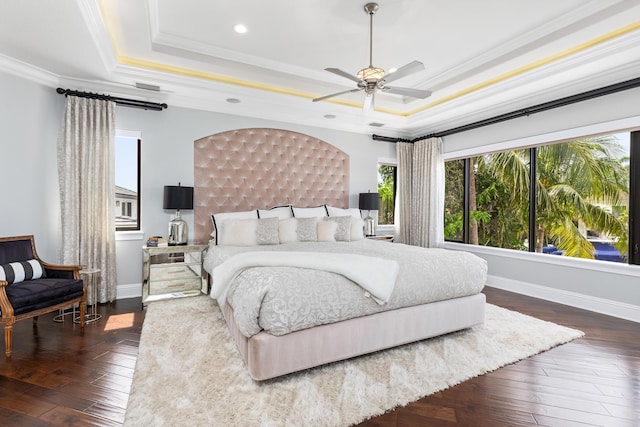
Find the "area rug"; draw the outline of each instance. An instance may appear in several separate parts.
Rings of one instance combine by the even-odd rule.
[[[349,426],[436,392],[582,336],[582,332],[487,304],[486,321],[483,325],[462,331],[297,373],[260,383],[252,380],[246,370],[215,301],[206,296],[154,302],[149,304],[143,326],[138,356],[124,426]]]

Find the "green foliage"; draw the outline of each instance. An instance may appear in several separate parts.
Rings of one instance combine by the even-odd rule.
[[[528,193],[528,156],[520,150],[515,152],[501,153],[476,158],[474,163],[476,191],[476,206],[478,214],[474,216],[478,221],[478,244],[488,246],[523,250],[527,249],[523,242],[527,239],[528,227],[528,211],[527,207]],[[484,217],[479,216],[480,212],[485,213]]]
[[[378,212],[378,224],[394,224],[394,200],[395,194],[394,181],[396,166],[388,165],[379,165],[378,170],[378,192],[380,196],[380,208]]]
[[[594,248],[585,235],[584,229],[612,238],[621,253],[625,253],[628,240],[628,212],[626,206],[628,198],[629,179],[628,160],[620,157],[621,148],[614,137],[597,137],[538,147],[537,178],[536,223],[539,235],[531,237],[536,239],[536,248],[540,251],[545,244],[552,242],[568,256],[594,258]],[[490,154],[473,159],[475,207],[470,219],[477,221],[477,242],[481,245],[527,250],[525,243],[528,238],[529,192],[529,149]],[[445,198],[445,236],[461,233],[462,226],[460,185],[463,180],[459,161],[455,161],[447,169],[447,194]]]
[[[444,230],[445,240],[462,241],[463,231],[463,217],[462,213],[463,209],[462,203],[464,192],[464,160],[445,162],[446,185],[445,186],[445,205]]]

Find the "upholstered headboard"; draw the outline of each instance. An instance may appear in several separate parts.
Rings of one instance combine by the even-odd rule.
[[[194,142],[194,236],[196,242],[207,242],[213,229],[211,218],[211,213],[242,211],[252,209],[264,209],[284,204],[305,207],[317,206],[324,203],[347,209],[349,201],[349,155],[330,144],[305,134],[284,130],[264,128],[251,128],[228,131],[201,138]]]

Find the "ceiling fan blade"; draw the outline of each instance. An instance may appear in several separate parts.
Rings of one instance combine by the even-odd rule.
[[[357,89],[353,89],[340,92],[328,95],[322,97],[316,98],[311,101],[315,102],[320,101],[337,96],[348,93],[351,93],[360,91],[363,90],[359,88]]]
[[[418,61],[413,61],[399,68],[393,73],[387,73],[382,79],[383,83],[388,83],[396,80],[419,71],[424,70],[424,64]]]
[[[363,111],[372,111],[374,108],[374,103],[375,91],[371,91],[367,93],[366,94],[363,107]]]
[[[400,87],[390,87],[386,86],[382,88],[383,92],[394,94],[416,98],[422,99],[426,98],[430,96],[432,92],[427,90],[416,89]]]
[[[337,68],[326,68],[325,70],[335,74],[349,79],[357,83],[361,81],[356,77],[356,76],[344,71]]]

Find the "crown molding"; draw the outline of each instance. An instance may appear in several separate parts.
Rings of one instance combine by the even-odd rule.
[[[476,73],[486,64],[491,64],[503,57],[516,56],[525,47],[538,43],[569,26],[623,2],[625,0],[616,0],[609,2],[598,0],[591,0],[567,13],[514,38],[464,62],[450,68],[436,76],[419,81],[418,86],[430,88],[436,88],[445,82],[462,78],[471,73]]]
[[[59,84],[59,76],[46,70],[34,66],[4,55],[0,54],[0,70],[4,71],[10,74],[44,85],[53,87]]]
[[[82,0],[76,0],[77,6],[83,18],[83,20],[100,57],[103,65],[107,72],[111,72],[118,64],[117,55],[118,57],[117,47],[111,38],[110,32],[107,27],[107,23],[102,12],[102,7],[101,0],[90,1]]]

